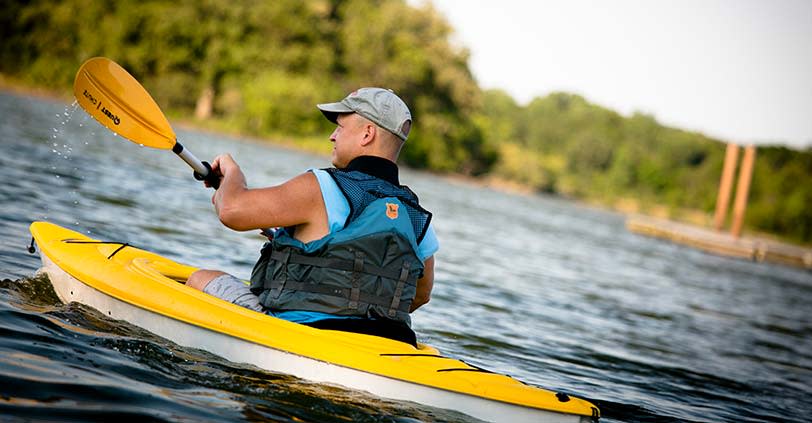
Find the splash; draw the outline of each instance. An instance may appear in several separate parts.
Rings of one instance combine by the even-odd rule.
[[[78,103],[75,101],[65,106],[64,110],[55,114],[58,124],[51,128],[50,141],[50,150],[56,159],[50,162],[50,169],[57,184],[71,184],[71,180],[85,180],[84,175],[79,171],[79,167],[72,162],[77,143],[87,136],[85,130],[77,131],[77,125],[71,123],[79,107]],[[79,201],[80,195],[74,187],[70,193],[73,197],[73,205],[76,210],[80,205]],[[41,215],[42,220],[48,220],[48,216],[52,211],[49,205],[45,205],[45,209]],[[83,122],[79,122],[78,128],[84,127]],[[88,145],[88,141],[84,141],[84,145]]]
[[[56,116],[59,120],[59,127],[52,128],[53,133],[51,136],[53,140],[62,140],[62,143],[56,142],[52,142],[52,152],[62,159],[69,160],[73,152],[73,146],[68,144],[70,137],[66,136],[67,128],[78,108],[78,104],[75,100],[72,104],[66,106],[62,113],[57,113]]]

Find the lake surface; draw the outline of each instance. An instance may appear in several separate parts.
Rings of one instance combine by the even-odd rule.
[[[600,406],[604,422],[808,421],[812,411],[812,271],[719,257],[626,232],[622,215],[587,208],[552,197],[514,195],[448,181],[431,174],[404,171],[400,179],[420,194],[421,204],[432,211],[441,246],[432,301],[412,316],[418,339],[450,355],[535,385],[580,396]],[[317,384],[227,361],[199,350],[183,348],[122,321],[114,321],[85,306],[59,303],[46,277],[34,277],[41,259],[27,252],[29,223],[44,219],[105,240],[125,241],[191,265],[222,269],[247,278],[263,241],[255,233],[237,233],[222,227],[211,209],[211,192],[191,178],[191,170],[171,152],[139,147],[110,133],[73,106],[0,92],[0,279],[0,415],[3,419],[101,421],[125,418],[156,421],[472,421],[465,415],[415,404],[380,399],[366,393]],[[329,159],[219,135],[177,130],[180,141],[203,160],[225,151],[233,154],[253,186],[276,184],[311,167],[329,166]]]

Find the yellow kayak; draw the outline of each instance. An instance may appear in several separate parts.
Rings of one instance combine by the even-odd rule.
[[[414,402],[458,411],[486,421],[526,422],[596,422],[600,412],[593,404],[581,399],[524,384],[508,376],[493,373],[443,355],[435,348],[421,344],[416,348],[408,344],[379,337],[345,332],[317,329],[273,317],[237,306],[188,287],[182,283],[196,268],[174,262],[161,256],[118,242],[97,241],[76,232],[45,222],[34,222],[30,230],[41,252],[43,267],[60,299],[65,302],[75,301],[92,307],[113,318],[127,321],[181,345],[203,349],[235,362],[249,363],[270,371],[288,374],[308,380],[337,384],[370,392],[381,397]]]

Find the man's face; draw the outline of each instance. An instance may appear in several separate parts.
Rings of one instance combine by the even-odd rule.
[[[354,113],[348,114],[340,114],[337,119],[337,126],[330,137],[330,141],[334,143],[331,159],[334,166],[338,168],[343,168],[347,166],[351,160],[355,158],[359,150],[360,143],[364,136],[364,120]]]

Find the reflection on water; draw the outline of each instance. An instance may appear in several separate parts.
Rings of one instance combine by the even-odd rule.
[[[799,421],[812,412],[808,399],[812,393],[812,274],[807,271],[722,258],[625,232],[622,216],[543,196],[518,196],[441,180],[433,175],[405,171],[402,179],[420,195],[421,203],[431,210],[441,243],[433,298],[413,318],[420,339],[448,354],[533,384],[582,396],[597,403],[608,421]],[[335,387],[312,384],[228,362],[202,352],[181,348],[122,322],[111,321],[84,306],[59,304],[42,279],[28,279],[39,266],[39,257],[26,254],[31,220],[48,220],[100,238],[126,241],[185,263],[223,269],[247,278],[263,239],[253,233],[236,233],[222,227],[211,210],[210,193],[191,178],[191,170],[170,152],[141,148],[114,136],[71,106],[0,94],[0,170],[4,184],[0,184],[0,277],[12,279],[2,282],[0,308],[0,398],[0,412],[38,418],[54,414],[95,421],[125,415],[166,420],[246,420],[465,421],[465,417],[408,403],[390,402]],[[328,165],[324,158],[209,134],[177,131],[184,145],[203,159],[225,151],[234,154],[253,186],[276,184],[308,168]]]

